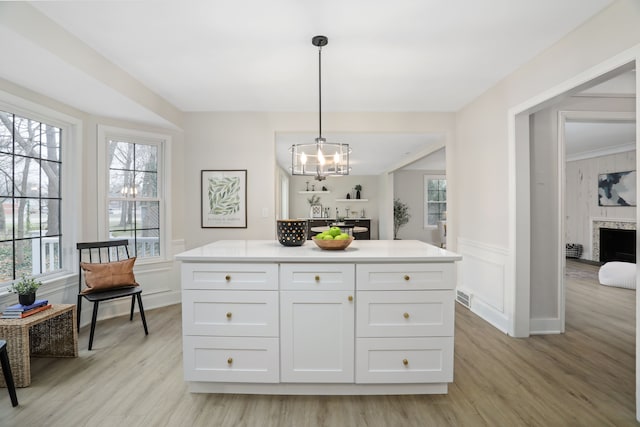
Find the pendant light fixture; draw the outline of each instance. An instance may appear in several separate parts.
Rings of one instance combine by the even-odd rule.
[[[319,134],[314,143],[300,144],[295,144],[291,146],[290,151],[292,155],[292,164],[291,169],[292,175],[301,175],[314,176],[316,180],[320,181],[325,180],[327,176],[341,176],[349,174],[349,159],[350,149],[348,144],[334,143],[329,143],[322,135],[322,114],[321,55],[322,47],[327,45],[329,38],[319,35],[312,38],[312,44],[318,48],[319,112]]]

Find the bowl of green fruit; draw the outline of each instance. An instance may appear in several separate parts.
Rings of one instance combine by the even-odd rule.
[[[350,245],[354,238],[348,234],[343,232],[339,227],[331,227],[330,229],[312,237],[312,239],[319,248],[325,250],[344,250]]]

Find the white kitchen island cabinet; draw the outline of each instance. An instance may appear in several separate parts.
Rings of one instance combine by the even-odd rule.
[[[345,251],[324,251],[309,242],[300,247],[284,247],[276,241],[234,241],[217,242],[179,254],[176,258],[182,262],[183,365],[185,378],[191,392],[278,394],[411,394],[446,393],[448,383],[453,381],[455,262],[461,259],[460,255],[417,241],[354,241]]]

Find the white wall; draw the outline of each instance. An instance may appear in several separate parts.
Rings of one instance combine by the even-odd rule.
[[[317,128],[317,114],[313,113],[185,113],[185,129],[184,186],[185,208],[185,247],[190,248],[222,239],[275,239],[276,166],[275,153],[275,136],[277,132],[315,132]],[[200,224],[200,172],[204,169],[248,169],[248,227],[244,229],[201,229]],[[449,113],[323,113],[323,127],[325,132],[442,133],[449,143],[452,139],[455,115]],[[363,185],[363,198],[373,197],[375,191],[380,189],[379,181],[347,176],[345,185],[350,188],[357,183]],[[342,209],[347,206],[344,202],[336,203],[334,198],[341,198],[347,194],[341,184],[333,184],[331,178],[326,187],[339,186],[345,194],[323,196],[323,205],[326,200],[335,212],[335,205]],[[379,215],[380,205],[376,206],[379,200],[364,206],[368,216]],[[304,209],[293,207],[288,216],[308,215]],[[300,200],[297,192],[290,197],[303,205],[307,202]],[[303,188],[301,184],[291,184],[289,188]],[[354,204],[349,206],[358,211],[362,208]]]
[[[490,300],[500,294],[501,300],[489,309],[499,320],[495,325],[512,333],[516,295],[515,242],[509,230],[516,229],[515,217],[510,217],[511,206],[509,158],[509,112],[587,70],[640,43],[640,1],[620,0],[578,28],[459,111],[456,116],[456,141],[447,150],[447,172],[454,174],[456,191],[449,194],[455,206],[448,218],[450,237],[449,247],[455,250],[461,239],[472,245],[494,248],[496,255],[503,254],[502,273],[498,279],[482,274],[483,263],[476,263],[477,267],[466,272],[460,284],[474,292],[474,298]]]
[[[401,239],[416,239],[439,246],[441,243],[439,233],[437,226],[424,227],[424,176],[445,175],[445,171],[398,170],[394,174],[394,198],[398,198],[409,207],[410,221],[400,229],[397,237]]]
[[[567,243],[578,243],[583,245],[583,252],[581,258],[590,260],[599,261],[593,259],[591,243],[592,235],[592,218],[630,219],[636,221],[636,207],[622,206],[617,207],[605,206],[598,206],[598,190],[597,183],[599,174],[605,173],[635,170],[636,166],[636,151],[627,152],[567,162],[566,169],[566,213],[565,234]]]

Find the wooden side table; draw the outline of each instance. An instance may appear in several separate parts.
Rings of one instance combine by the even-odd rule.
[[[27,387],[31,384],[30,356],[51,357],[78,357],[78,353],[76,321],[76,306],[72,304],[54,304],[51,308],[22,319],[0,319],[0,338],[7,342],[7,349],[16,387]],[[0,387],[6,387],[4,379],[0,376]]]

